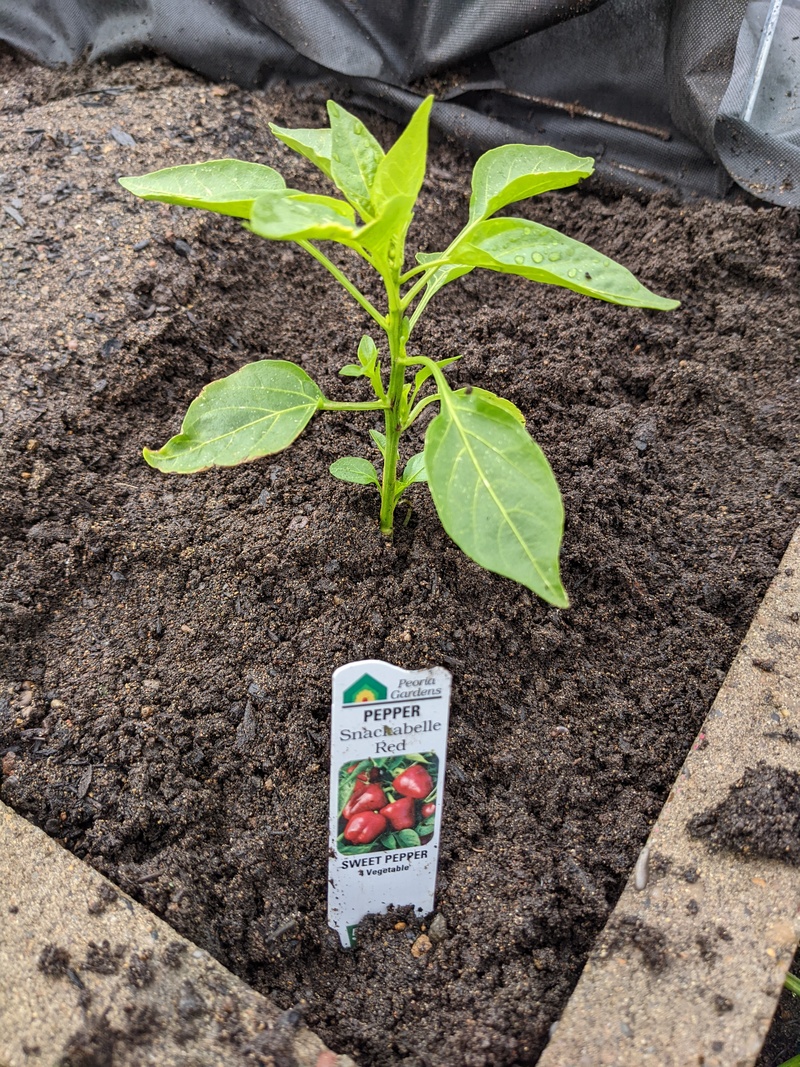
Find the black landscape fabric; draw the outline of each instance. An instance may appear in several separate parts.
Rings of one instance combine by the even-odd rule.
[[[602,176],[619,186],[653,191],[662,188],[721,198],[740,187],[768,202],[800,208],[800,0],[520,0],[488,5],[477,0],[395,0],[390,4],[345,0],[33,0],[0,0],[0,41],[49,66],[103,60],[114,62],[145,54],[161,54],[212,79],[230,81],[247,88],[265,87],[275,81],[325,80],[348,87],[359,103],[396,119],[406,118],[424,92],[436,92],[433,123],[477,151],[505,142],[545,143],[595,157]]]

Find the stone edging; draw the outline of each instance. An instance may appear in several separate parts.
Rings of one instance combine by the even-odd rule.
[[[747,819],[740,819],[742,852],[712,851],[705,841],[687,833],[688,820],[718,806],[741,781],[744,771],[762,762],[793,783],[800,774],[800,529],[795,535],[622,894],[539,1063],[539,1067],[687,1067],[751,1067],[761,1049],[800,935],[800,870],[784,861],[756,857],[746,845]],[[788,825],[798,818],[796,793],[793,808],[787,797]]]
[[[290,1012],[281,1014],[275,1006],[92,869],[0,803],[0,1067],[50,1067],[63,1062],[110,1063],[117,1067],[240,1067],[290,1062],[300,1067],[356,1067],[349,1057],[335,1055]]]

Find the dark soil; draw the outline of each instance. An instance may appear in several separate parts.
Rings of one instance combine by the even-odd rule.
[[[762,761],[754,768],[746,768],[740,780],[730,789],[727,797],[716,807],[693,816],[687,827],[691,836],[703,839],[712,847],[747,855],[779,860],[800,867],[800,775],[785,768],[771,766]]]
[[[324,125],[324,88],[249,93],[210,84],[158,61],[58,74],[7,57],[0,59],[0,265],[6,297],[0,309],[3,465],[0,474],[0,741],[2,797],[285,1008],[297,1005],[328,1044],[373,1065],[474,1067],[534,1063],[617,896],[794,529],[798,484],[796,355],[800,338],[797,213],[761,206],[620,199],[592,180],[578,192],[549,194],[518,209],[616,256],[658,291],[684,301],[671,315],[626,309],[484,271],[456,283],[437,298],[418,334],[419,351],[440,357],[462,354],[450,380],[489,387],[516,402],[555,469],[566,503],[564,578],[574,606],[561,612],[471,563],[444,535],[424,486],[390,548],[379,537],[375,492],[333,482],[326,467],[341,454],[370,454],[370,416],[321,416],[288,452],[242,468],[169,479],[145,467],[140,452],[175,433],[188,403],[205,383],[265,355],[295,360],[334,398],[366,398],[362,385],[337,378],[366,328],[364,315],[301,250],[260,241],[229,220],[133,200],[114,179],[167,165],[231,155],[278,165],[292,184],[325,189],[310,167],[270,139],[265,124]],[[404,912],[365,922],[356,951],[344,951],[326,924],[328,725],[331,671],[364,656],[413,668],[442,663],[455,675],[438,901],[449,935],[421,959],[409,951],[420,927]],[[470,164],[456,145],[435,146],[411,247],[442,248],[466,216]],[[354,265],[354,279],[378,299],[366,272]],[[397,130],[369,118],[386,144]]]

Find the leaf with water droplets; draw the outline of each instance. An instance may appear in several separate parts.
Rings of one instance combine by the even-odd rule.
[[[331,133],[331,176],[336,185],[365,221],[373,219],[376,213],[372,203],[372,190],[379,164],[384,157],[384,153],[378,142],[361,121],[330,99],[327,103]]]
[[[469,218],[473,222],[486,218],[508,204],[531,197],[545,191],[566,187],[591,174],[594,168],[594,160],[590,157],[578,157],[570,153],[545,146],[510,144],[490,150],[480,157],[473,171]]]
[[[267,166],[230,159],[224,159],[163,169],[142,176],[119,178],[120,185],[143,199],[210,210],[227,215],[247,219],[255,200],[264,193],[285,190],[285,181],[278,172]]]
[[[480,267],[498,272],[514,274],[539,282],[558,285],[580,293],[620,305],[668,310],[678,307],[679,301],[668,299],[653,293],[641,284],[629,270],[586,245],[550,228],[518,218],[488,219],[469,230],[449,251],[446,258],[461,267]]]
[[[331,240],[350,246],[356,241],[355,212],[345,201],[325,196],[301,193],[293,189],[262,195],[253,203],[248,228],[258,235],[271,240]]]
[[[270,123],[269,127],[274,136],[283,142],[290,148],[307,158],[323,172],[326,176],[331,177],[332,162],[332,137],[330,128],[314,129],[290,129],[282,128]]]

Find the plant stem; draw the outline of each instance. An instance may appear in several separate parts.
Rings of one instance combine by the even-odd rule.
[[[412,330],[430,300],[434,294],[429,291],[426,291],[412,314],[410,320],[410,331]]]
[[[387,408],[387,401],[379,399],[374,401],[348,402],[338,402],[325,398],[320,405],[320,410],[337,411],[360,411],[383,410]]]
[[[403,305],[406,309],[418,294],[428,283],[436,270],[429,270],[419,278],[411,288],[405,295],[403,299]],[[438,264],[439,267],[444,264]]]
[[[387,326],[386,320],[360,291],[335,264],[308,240],[300,239],[296,243],[311,255],[333,275],[336,279],[382,329],[386,330]]]
[[[442,370],[435,361],[426,356],[418,355],[405,360],[407,366],[423,366],[429,369],[439,392],[449,392],[450,388],[443,374]]]
[[[400,280],[401,286],[417,275],[423,273],[432,272],[442,266],[452,265],[446,258],[445,260],[433,261],[429,263],[423,264],[411,269],[401,276]]]
[[[405,420],[404,429],[409,427],[429,404],[440,401],[440,397],[438,393],[434,393],[422,399],[414,406]]]
[[[396,501],[396,486],[399,457],[399,438],[402,427],[402,417],[401,408],[406,366],[405,354],[404,317],[400,299],[398,278],[394,276],[384,276],[389,304],[386,329],[390,351],[390,376],[386,395],[387,403],[385,414],[385,441],[381,499],[380,524],[384,537],[391,537],[393,532],[393,519]]]
[[[793,995],[800,997],[800,979],[791,973],[787,973],[785,981],[785,988],[789,990]]]

